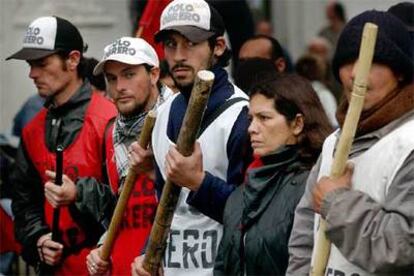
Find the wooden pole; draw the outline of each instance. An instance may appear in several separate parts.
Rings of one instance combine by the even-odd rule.
[[[143,265],[145,270],[151,273],[151,275],[157,275],[157,271],[164,253],[165,245],[170,228],[174,213],[179,197],[181,191],[181,187],[177,186],[167,179],[163,189],[160,201],[156,213],[147,248]],[[214,75],[212,72],[203,70],[198,72],[194,83],[189,102],[177,141],[177,148],[180,153],[185,156],[191,155],[193,151],[193,147],[196,140],[197,134],[201,124],[203,114],[206,107],[209,96],[214,79]]]
[[[343,174],[356,131],[363,106],[367,88],[368,78],[373,58],[377,34],[378,28],[375,24],[367,23],[364,26],[358,59],[356,65],[356,73],[349,106],[335,153],[333,163],[331,168],[330,177],[335,179],[339,177]],[[314,249],[315,255],[311,265],[310,275],[315,276],[320,276],[324,275],[326,267],[329,257],[331,244],[326,235],[326,221],[321,218]]]
[[[123,215],[129,199],[131,192],[134,187],[137,176],[137,172],[134,168],[129,168],[123,187],[112,217],[105,240],[102,246],[102,249],[100,253],[100,257],[104,260],[108,260],[111,254],[115,239],[116,239],[118,231],[120,227]],[[156,118],[156,112],[151,110],[148,113],[145,119],[144,123],[139,139],[139,143],[141,147],[146,148],[150,141],[152,130],[154,126]]]
[[[144,28],[143,26],[139,26],[139,27],[136,32],[135,37],[140,38],[142,35]]]

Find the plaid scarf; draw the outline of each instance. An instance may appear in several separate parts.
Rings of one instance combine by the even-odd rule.
[[[113,135],[114,147],[117,169],[120,180],[121,186],[126,176],[128,169],[128,148],[132,142],[136,141],[140,134],[145,120],[145,118],[148,112],[143,112],[139,114],[134,116],[126,117],[119,114],[118,115],[115,121],[115,125],[113,129]],[[172,93],[166,86],[163,86],[158,97],[153,109],[157,109]]]
[[[119,114],[118,115],[115,121],[115,125],[113,129],[113,136],[115,156],[118,174],[121,181],[120,183],[122,183],[127,174],[128,164],[128,148],[132,142],[136,141],[137,137],[140,135],[144,122],[145,117],[147,114],[147,112],[143,112],[138,115],[134,116],[126,117]]]

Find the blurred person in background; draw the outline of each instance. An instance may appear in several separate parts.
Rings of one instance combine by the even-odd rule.
[[[240,50],[238,57],[240,61],[245,60],[251,58],[261,58],[268,59],[272,61],[277,72],[281,73],[287,71],[287,66],[286,59],[282,47],[278,41],[274,38],[269,36],[263,35],[255,35],[244,42]]]
[[[274,64],[270,59],[260,58],[250,58],[246,59],[242,59],[239,63],[234,78],[235,84],[249,95],[251,89],[256,83],[261,81],[268,76],[272,76],[278,73],[275,68]]]
[[[100,93],[104,96],[108,98],[110,98],[106,90],[106,85],[105,78],[103,74],[103,73],[95,75],[94,76],[93,71],[95,67],[98,63],[99,61],[96,59],[92,57],[88,58],[89,57],[85,57],[85,65],[84,74],[86,78],[90,83],[94,91]]]
[[[298,74],[303,77],[310,81],[313,88],[317,94],[332,126],[335,128],[339,125],[338,124],[335,116],[337,107],[336,101],[330,90],[325,86],[323,82],[323,78],[326,74],[326,64],[318,56],[307,55],[300,57],[296,64],[295,69]]]
[[[261,19],[257,21],[255,25],[255,35],[264,35],[272,37],[273,35],[273,29],[272,25],[270,21],[266,19]]]
[[[324,37],[329,41],[332,46],[332,49],[335,49],[336,47],[339,36],[346,23],[347,19],[346,18],[346,14],[344,6],[340,2],[336,1],[330,0],[327,5],[325,10],[326,14],[326,17],[328,21],[328,25],[324,27],[318,32],[318,36]]]
[[[311,55],[319,58],[323,62],[326,69],[321,82],[329,88],[335,98],[337,104],[341,99],[343,93],[341,84],[336,80],[332,72],[331,62],[332,56],[332,46],[330,42],[326,38],[322,37],[313,37],[309,42],[307,46],[307,51],[304,55]]]

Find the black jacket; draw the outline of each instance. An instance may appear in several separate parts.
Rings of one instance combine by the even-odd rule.
[[[262,158],[263,165],[258,168],[249,169],[244,185],[238,187],[231,195],[226,204],[224,215],[224,231],[217,257],[214,271],[215,275],[266,275],[284,275],[288,264],[288,242],[293,223],[295,209],[304,191],[305,183],[310,170],[300,160],[295,146],[285,147],[270,155]]]

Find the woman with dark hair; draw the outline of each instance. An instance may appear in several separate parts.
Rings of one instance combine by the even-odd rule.
[[[255,158],[247,171],[244,184],[239,186],[231,195],[227,201],[223,219],[224,231],[215,264],[215,275],[284,275],[288,262],[288,242],[293,222],[295,208],[304,191],[305,183],[310,169],[320,153],[322,144],[325,138],[332,130],[318,98],[308,81],[296,75],[280,75],[269,81],[259,84],[252,89],[249,108],[251,122],[248,130]]]

